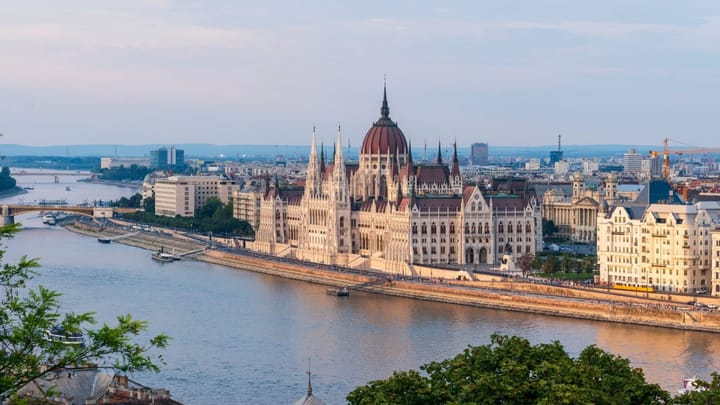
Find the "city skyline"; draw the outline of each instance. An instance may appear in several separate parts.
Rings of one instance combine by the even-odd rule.
[[[628,144],[660,145],[665,136],[695,146],[713,146],[714,95],[718,91],[716,38],[720,31],[720,5],[710,2],[683,4],[653,2],[585,4],[555,0],[540,8],[529,1],[513,5],[467,2],[444,5],[429,3],[298,4],[281,1],[266,5],[214,2],[212,7],[194,2],[161,0],[149,2],[30,2],[5,4],[0,31],[0,48],[4,55],[0,71],[0,129],[4,143],[35,145],[168,143],[260,144],[305,145],[314,123],[328,141],[341,123],[345,140],[357,147],[378,113],[386,74],[391,115],[414,145],[457,142],[460,146],[482,141],[494,146],[552,146],[559,132],[565,144]]]

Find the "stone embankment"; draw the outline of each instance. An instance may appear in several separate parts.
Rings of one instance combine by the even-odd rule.
[[[429,280],[406,280],[393,275],[363,272],[349,272],[308,263],[268,259],[260,255],[238,253],[216,249],[209,249],[192,257],[197,260],[292,279],[402,297],[489,308],[593,320],[625,323],[720,333],[720,312],[672,301],[648,298],[625,296],[597,289],[565,287],[531,283],[515,279],[468,282]],[[122,239],[116,242],[151,250],[158,250],[161,246],[167,251],[179,252],[197,250],[203,243],[179,233],[169,234],[143,232],[137,235]],[[96,224],[75,223],[68,226],[70,230],[95,237],[110,237],[128,232],[119,229],[111,228],[100,229]]]

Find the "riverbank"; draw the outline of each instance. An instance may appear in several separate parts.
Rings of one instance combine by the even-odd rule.
[[[12,188],[0,191],[0,198],[5,198],[12,197],[18,195],[25,194],[29,191],[17,186]]]
[[[324,266],[272,258],[242,250],[207,249],[194,255],[193,259],[235,268],[331,286],[346,287],[355,290],[416,299],[555,316],[719,333],[720,329],[720,313],[680,303],[657,299],[623,296],[597,289],[575,288],[537,284],[497,276],[487,277],[480,281],[442,281],[435,279],[403,279],[387,274],[362,271],[343,271]],[[178,254],[202,249],[207,243],[179,232],[161,233],[141,232],[116,242],[155,251],[159,249]],[[94,237],[111,237],[130,233],[118,228],[101,228],[96,223],[76,222],[65,226],[69,230]]]

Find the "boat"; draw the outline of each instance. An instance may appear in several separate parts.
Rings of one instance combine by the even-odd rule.
[[[169,255],[161,252],[156,252],[152,254],[151,258],[156,261],[164,263],[169,262],[173,262],[174,260],[173,258],[168,256]]]
[[[55,215],[49,214],[45,214],[42,219],[42,223],[50,225],[56,225],[57,221],[57,217]]]
[[[332,287],[327,289],[326,294],[341,297],[345,297],[350,295],[350,290],[346,287],[339,288],[335,287]]]
[[[22,188],[25,190],[34,190],[35,188],[34,186],[30,185],[31,186],[26,186]]]
[[[707,388],[703,387],[697,387],[695,384],[698,379],[694,377],[689,378],[683,378],[683,384],[682,388],[678,390],[678,395],[682,395],[697,391],[703,391]]]
[[[98,242],[104,244],[109,244],[111,243],[111,239],[109,238],[104,238],[100,237],[102,238],[98,238]]]
[[[65,191],[71,191],[71,188],[68,186],[66,186]]]
[[[159,262],[171,262],[179,260],[181,260],[181,257],[164,251],[164,247],[161,247],[158,251],[153,253],[152,255],[152,259]]]
[[[44,339],[49,342],[62,344],[67,345],[83,345],[85,341],[82,333],[78,332],[71,332],[65,331],[61,325],[57,325],[50,329],[45,330]]]

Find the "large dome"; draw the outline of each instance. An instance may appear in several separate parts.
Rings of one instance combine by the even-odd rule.
[[[386,93],[384,88],[383,103],[381,109],[381,116],[368,131],[364,138],[360,152],[362,154],[373,154],[373,155],[398,153],[399,154],[405,154],[408,148],[406,139],[402,131],[398,128],[397,124],[390,119]]]

